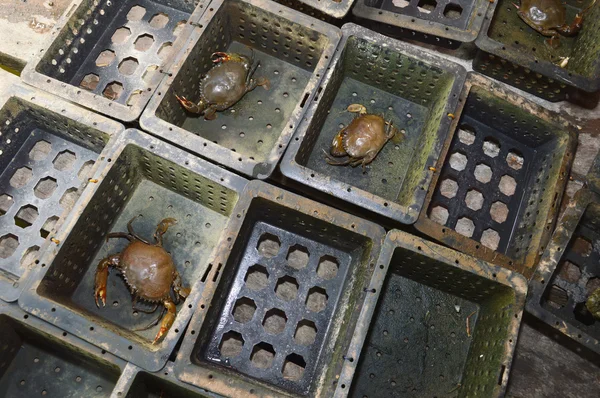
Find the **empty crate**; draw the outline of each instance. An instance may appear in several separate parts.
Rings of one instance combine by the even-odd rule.
[[[420,231],[456,249],[484,260],[516,270],[527,276],[531,276],[549,238],[556,218],[571,164],[576,143],[572,129],[564,120],[482,76],[471,74],[461,96],[459,117],[453,125],[453,133],[448,137],[422,212],[416,225]]]
[[[28,63],[22,74],[23,81],[86,107],[124,121],[132,121],[138,118],[163,76],[172,56],[191,33],[192,27],[187,24],[188,19],[199,18],[204,9],[201,4],[192,18],[196,1],[182,0],[75,0],[53,29],[48,47]]]
[[[568,98],[570,90],[574,88],[589,92],[594,92],[600,89],[600,42],[599,38],[600,4],[594,4],[590,11],[585,15],[582,29],[578,34],[571,37],[560,36],[560,45],[554,49],[546,43],[547,37],[543,36],[526,24],[519,16],[516,8],[511,0],[498,0],[489,10],[481,33],[476,42],[479,51],[473,63],[473,69],[550,101],[560,101]],[[590,4],[593,0],[580,1],[576,0],[564,1],[566,12],[565,24],[572,24],[575,15]]]
[[[527,310],[535,316],[561,332],[594,351],[600,354],[600,321],[593,316],[585,306],[589,297],[595,290],[600,288],[600,223],[600,195],[585,189],[579,191],[564,213],[541,260],[538,269],[530,283],[530,296],[527,303]]]
[[[102,170],[94,176],[98,182],[83,194],[85,199],[71,214],[56,237],[58,243],[41,255],[41,268],[19,300],[22,308],[147,370],[155,371],[163,367],[192,314],[198,295],[202,292],[211,255],[231,214],[246,181],[207,162],[193,158],[184,152],[136,130],[128,130],[111,147],[104,161]],[[179,222],[170,228],[164,236],[164,247],[170,253],[184,285],[193,289],[186,300],[178,303],[175,322],[162,342],[152,345],[161,324],[153,325],[153,321],[161,317],[162,304],[153,312],[153,306],[140,300],[135,302],[118,269],[110,269],[107,287],[107,306],[97,308],[94,299],[95,272],[100,261],[109,255],[121,252],[129,244],[126,239],[105,239],[109,232],[127,232],[127,222],[133,219],[133,230],[143,238],[151,241],[157,225],[163,218],[174,218]]]
[[[351,331],[364,302],[371,294],[368,288],[384,234],[381,227],[261,182],[250,182],[236,209],[236,217],[227,232],[227,245],[222,245],[215,261],[216,268],[211,275],[211,289],[207,288],[188,330],[176,361],[177,377],[183,381],[228,396],[250,395],[268,397],[299,396],[330,397],[336,388],[336,377],[346,359],[343,355],[352,337]]]
[[[116,357],[32,316],[27,315],[14,304],[0,304],[0,336],[2,340],[0,374],[0,395],[6,397],[32,397],[36,396],[74,398],[81,397],[84,390],[86,396],[98,398],[110,397],[125,363]]]
[[[449,130],[451,120],[449,116],[454,110],[465,76],[464,68],[401,42],[395,41],[353,24],[343,26],[343,39],[319,90],[318,98],[311,102],[306,118],[300,126],[280,166],[283,174],[290,179],[403,223],[412,224],[417,218],[432,176],[431,168],[437,160],[442,144]],[[363,104],[369,113],[382,115],[407,136],[401,144],[390,140],[367,167],[333,166],[327,163],[323,152],[329,152],[332,140],[341,128],[348,125],[355,116],[345,110],[353,103]]]
[[[142,127],[153,134],[176,144],[194,153],[251,177],[263,179],[270,175],[279,161],[306,107],[310,102],[332,56],[340,37],[339,29],[273,2],[257,0],[216,0],[211,3],[184,49],[179,54],[170,71],[172,75],[163,82],[141,118]],[[200,100],[200,83],[205,73],[213,66],[211,55],[215,51],[236,52],[251,56],[260,64],[253,77],[266,77],[270,82],[270,88],[257,87],[229,109],[217,113],[216,120],[204,120],[203,116],[186,112],[174,95],[184,96],[195,103]]]
[[[393,31],[394,35],[400,35],[408,39],[419,40],[445,47],[456,48],[463,42],[471,42],[475,40],[482,26],[485,14],[490,4],[489,0],[390,0],[358,0],[352,11],[355,17],[366,19],[371,23],[378,24],[386,24],[394,27]]]
[[[527,290],[527,281],[521,275],[394,229],[387,235],[377,267],[386,276],[371,283],[374,299],[364,317],[360,317],[355,333],[356,339],[345,356],[356,359],[347,366],[356,367],[353,381],[350,372],[340,378],[339,383],[353,397],[427,396],[492,397],[503,396],[507,383]]]
[[[124,129],[122,125],[60,100],[55,97],[21,85],[15,85],[0,97],[0,198],[0,298],[6,301],[15,301],[22,290],[42,245],[64,213],[72,208],[87,183],[96,162],[111,136],[118,134]]]

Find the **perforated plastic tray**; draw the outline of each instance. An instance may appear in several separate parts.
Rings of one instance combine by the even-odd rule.
[[[222,397],[212,393],[190,385],[177,380],[174,374],[174,364],[169,361],[164,368],[157,372],[147,372],[132,364],[128,364],[125,368],[117,384],[114,389],[117,397],[132,398],[217,398]]]
[[[120,134],[124,127],[118,123],[80,108],[40,91],[19,84],[13,86],[0,96],[0,134],[2,138],[0,145],[0,298],[6,301],[15,301],[19,297],[44,241],[51,236],[53,228],[62,222],[60,218],[72,208],[95,168],[95,164],[111,136]]]
[[[58,242],[40,255],[39,269],[20,298],[19,303],[22,308],[149,371],[155,371],[163,367],[192,314],[198,298],[203,289],[211,253],[220,241],[222,233],[246,180],[136,130],[128,129],[114,142],[94,179],[99,181],[84,191],[80,205],[75,208],[55,237]],[[133,226],[140,236],[150,239],[160,221],[168,216],[177,219],[178,223],[170,228],[164,237],[164,247],[169,251],[186,287],[192,288],[191,295],[177,306],[177,317],[165,338],[156,345],[151,344],[161,324],[146,330],[136,331],[161,316],[161,307],[149,314],[133,309],[132,296],[118,270],[111,270],[107,286],[107,306],[97,308],[94,301],[94,278],[98,263],[107,255],[120,252],[128,244],[126,239],[104,240],[108,232],[125,232],[128,221],[139,215]],[[149,310],[152,306],[137,302],[136,307]]]
[[[473,63],[473,69],[550,101],[560,101],[568,98],[571,90],[575,88],[588,92],[594,92],[600,90],[600,4],[595,4],[585,17],[582,30],[573,37],[560,36],[560,46],[554,50],[544,42],[547,38],[538,33],[521,20],[511,0],[500,0],[493,3],[489,10],[480,35],[476,41],[476,45],[480,49]],[[591,1],[566,0],[566,23],[570,24],[576,14],[586,7]],[[565,58],[569,58],[564,68],[559,65]]]
[[[414,46],[393,40],[353,24],[347,24],[342,28],[343,39],[318,92],[318,98],[311,102],[305,118],[299,127],[280,165],[282,174],[292,180],[402,223],[410,224],[416,221],[433,173],[430,169],[435,163],[452,121],[447,115],[453,113],[466,73],[462,67],[422,51]],[[363,104],[371,114],[381,114],[392,120],[394,126],[406,133],[406,139],[400,144],[389,141],[365,171],[360,167],[328,165],[323,152],[329,152],[333,137],[355,117],[344,110],[352,103]]]
[[[594,318],[585,305],[590,294],[600,287],[600,196],[589,189],[582,189],[576,195],[561,218],[536,272],[530,283],[530,295],[527,302],[527,311],[562,333],[597,353],[600,353],[600,321]]]
[[[460,99],[460,108],[444,147],[421,214],[415,226],[418,230],[456,249],[484,260],[510,268],[530,277],[550,237],[559,208],[571,165],[576,144],[574,130],[565,120],[478,74],[470,74]]]
[[[477,37],[483,23],[485,14],[491,2],[487,0],[382,0],[357,0],[356,4],[353,9],[353,16],[364,19],[376,24],[381,23],[390,25],[396,28],[391,30],[395,34],[409,39],[418,40],[445,47],[456,48],[463,42],[473,42]]]
[[[228,396],[273,397],[307,395],[315,397],[331,397],[336,387],[336,377],[345,361],[343,354],[350,341],[357,316],[370,293],[367,289],[384,236],[384,230],[376,225],[258,181],[252,181],[234,211],[236,217],[227,230],[227,244],[220,247],[210,279],[213,283],[207,286],[191,322],[176,360],[176,375],[183,381]]]
[[[164,80],[142,115],[141,124],[145,130],[203,157],[251,177],[263,179],[269,177],[279,161],[307,106],[311,101],[341,36],[339,29],[268,0],[214,0],[200,21],[186,46],[178,55],[170,71],[172,75]],[[215,120],[204,120],[203,116],[187,113],[176,99],[175,93],[195,102],[199,100],[199,85],[203,75],[212,67],[211,54],[216,51],[238,52],[249,55],[253,49],[256,61],[261,61],[254,77],[266,77],[270,82],[270,90],[259,87],[248,93],[230,109],[218,113]]]
[[[504,396],[527,292],[527,280],[519,274],[396,230],[389,232],[377,263],[377,271],[384,275],[374,278],[369,287],[373,293],[367,309],[359,318],[352,343],[344,356],[355,359],[346,363],[347,371],[341,374],[338,384],[348,390],[351,397],[434,396],[456,396],[497,397]]]
[[[138,118],[164,74],[172,58],[193,30],[187,23],[188,19],[193,22],[205,12],[202,4],[194,11],[197,0],[128,0],[124,1],[106,0],[75,0],[57,23],[51,34],[46,48],[27,64],[21,76],[25,82],[86,107],[124,121],[132,121]]]
[[[125,365],[124,361],[55,327],[20,310],[16,304],[0,303],[0,337],[2,341],[0,352],[2,359],[0,366],[0,395],[4,397],[27,397],[42,396],[52,398],[78,398],[84,396],[101,398],[110,396]]]

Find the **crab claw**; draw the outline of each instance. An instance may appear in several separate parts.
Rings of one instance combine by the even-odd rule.
[[[106,290],[104,287],[100,287],[96,289],[95,296],[95,303],[98,308],[100,307],[99,303],[102,303],[102,307],[106,307]]]
[[[518,4],[512,3],[513,5],[516,9],[520,9],[520,6],[516,5]]]
[[[211,56],[212,58],[216,57],[212,62],[214,63],[225,62],[229,61],[231,58],[229,54],[224,52],[214,52]]]
[[[176,308],[175,304],[171,301],[166,301],[164,305],[167,312],[162,319],[161,326],[153,342],[155,344],[168,332],[174,321],[176,316]]]

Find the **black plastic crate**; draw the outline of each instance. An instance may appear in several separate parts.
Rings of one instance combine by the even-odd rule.
[[[0,177],[0,298],[6,301],[17,301],[42,246],[56,225],[61,223],[61,217],[73,207],[94,170],[94,165],[112,135],[118,135],[124,128],[121,124],[92,113],[37,90],[21,85],[15,85],[0,96]]]
[[[369,210],[401,223],[410,224],[416,221],[433,173],[430,169],[435,163],[451,122],[449,115],[454,110],[466,73],[460,66],[424,52],[411,45],[390,39],[353,24],[347,24],[342,28],[343,39],[319,90],[319,98],[312,102],[308,111],[280,165],[282,174],[292,180]],[[332,139],[343,125],[347,125],[354,116],[344,110],[352,103],[362,103],[370,113],[385,115],[393,121],[393,125],[407,134],[402,143],[388,142],[364,172],[361,167],[333,166],[326,162],[323,151],[329,152]]]
[[[552,102],[568,99],[571,91],[576,88],[587,92],[597,92],[600,88],[600,42],[599,38],[600,6],[596,3],[585,16],[582,30],[573,37],[560,36],[560,45],[556,50],[544,43],[547,38],[538,33],[521,20],[511,0],[498,0],[489,8],[481,33],[475,43],[480,50],[473,63],[473,69]],[[588,6],[593,1],[566,0],[567,23],[570,24],[576,14]],[[568,57],[566,67],[559,66]]]
[[[136,130],[129,129],[113,143],[100,170],[94,177],[99,182],[83,193],[84,200],[72,213],[56,236],[57,244],[40,255],[40,268],[20,298],[19,303],[22,308],[149,371],[155,371],[163,367],[191,316],[198,297],[203,288],[212,251],[219,244],[222,232],[247,181],[243,179]],[[168,216],[177,219],[178,223],[170,228],[164,237],[164,248],[170,252],[183,281],[183,285],[192,289],[191,294],[177,306],[177,317],[166,337],[156,345],[151,344],[161,324],[145,330],[139,330],[158,318],[162,308],[148,314],[141,310],[151,310],[151,304],[137,303],[134,309],[131,294],[118,270],[110,270],[107,286],[107,306],[97,308],[94,299],[94,279],[98,263],[107,255],[117,253],[124,249],[128,242],[124,239],[104,240],[108,232],[126,232],[126,224],[135,216],[134,229],[143,238],[150,239],[160,221]]]
[[[490,0],[414,0],[410,1],[402,0],[357,0],[356,4],[353,9],[353,15],[358,18],[366,20],[369,25],[385,24],[390,26],[393,34],[404,38],[422,41],[444,47],[457,48],[462,42],[473,42],[477,37],[482,26],[486,12],[490,4]]]
[[[270,176],[280,159],[324,73],[341,35],[339,29],[268,0],[214,0],[178,56],[169,72],[173,75],[164,80],[142,116],[141,124],[144,129],[189,151],[250,177],[264,179]],[[216,120],[204,120],[203,116],[190,114],[177,102],[176,94],[195,102],[199,100],[199,85],[202,77],[213,65],[210,55],[216,51],[238,52],[249,55],[253,50],[256,61],[261,61],[254,77],[266,77],[270,82],[270,90],[259,87],[248,93],[231,108],[217,114]]]
[[[530,283],[530,295],[527,302],[527,311],[562,333],[595,352],[600,354],[600,321],[594,318],[585,305],[590,294],[600,287],[600,254],[599,250],[600,236],[600,196],[588,189],[582,189],[577,194],[564,213],[541,260],[538,268]]]
[[[4,397],[29,397],[40,396],[62,398],[77,398],[82,396],[82,392],[86,391],[86,395],[100,398],[110,396],[125,365],[123,361],[114,356],[32,316],[27,315],[14,304],[0,304],[0,337],[2,341],[0,352],[2,359],[0,366],[0,395]]]
[[[75,0],[53,29],[47,47],[28,63],[22,74],[23,81],[86,107],[124,121],[132,121],[138,118],[162,78],[173,56],[188,38],[193,28],[187,23],[200,17],[204,11],[203,4],[195,10],[198,0]]]
[[[347,366],[354,370],[342,374],[338,383],[348,391],[350,397],[393,396],[462,396],[491,397],[503,396],[507,383],[527,291],[527,280],[519,274],[443,247],[394,229],[389,232],[377,264],[383,276],[373,280],[370,287],[373,292],[368,311],[358,320],[353,343],[345,355],[353,360]]]
[[[336,387],[335,378],[345,361],[342,354],[350,342],[352,330],[364,301],[369,295],[368,286],[384,234],[381,227],[260,182],[250,182],[236,209],[239,216],[227,231],[229,243],[220,248],[210,290],[208,286],[188,330],[176,361],[176,376],[183,381],[228,396],[238,396],[249,393],[259,396],[304,396],[331,397]]]
[[[560,117],[525,99],[480,75],[470,74],[460,99],[461,107],[436,168],[436,172],[416,228],[422,232],[456,249],[484,260],[510,268],[530,277],[550,237],[568,177],[576,144],[573,127]]]

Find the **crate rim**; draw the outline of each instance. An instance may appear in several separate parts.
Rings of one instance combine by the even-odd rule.
[[[374,276],[368,288],[377,290],[369,298],[368,308],[363,308],[353,335],[352,342],[346,356],[355,359],[351,362],[346,360],[338,383],[346,384],[346,393],[336,393],[336,397],[343,397],[351,388],[354,372],[360,361],[360,355],[367,335],[371,326],[371,322],[381,293],[382,287],[390,269],[389,265],[395,249],[399,247],[422,253],[441,261],[454,268],[477,275],[509,287],[515,292],[515,317],[511,318],[507,340],[511,339],[504,346],[504,358],[506,369],[502,377],[501,394],[505,391],[507,385],[521,321],[528,287],[526,278],[520,274],[435,243],[399,230],[395,229],[388,232],[377,261],[379,273]],[[448,261],[447,258],[458,258],[457,262]]]
[[[477,86],[492,91],[494,95],[508,101],[518,100],[525,109],[535,109],[539,117],[548,122],[564,126],[567,133],[565,139],[567,140],[565,153],[560,169],[565,174],[559,178],[555,187],[559,192],[563,192],[568,181],[568,172],[571,167],[577,142],[575,128],[563,117],[520,95],[506,86],[476,72],[469,72],[468,76],[460,96],[462,105],[458,107],[457,112],[439,158],[435,166],[435,170],[426,198],[415,227],[420,232],[453,248],[476,255],[475,256],[491,263],[497,264],[520,273],[530,279],[541,255],[539,254],[524,263],[514,264],[510,257],[488,248],[473,239],[467,238],[448,228],[429,219],[427,212],[437,185],[444,162],[447,156],[464,109],[464,105],[472,87]],[[553,210],[549,210],[545,220],[551,222],[554,226],[559,211],[561,196]],[[542,229],[535,252],[549,240],[552,231]]]
[[[411,224],[415,223],[423,205],[424,195],[420,195],[412,206],[403,206],[391,200],[387,200],[383,198],[349,184],[332,179],[325,175],[303,166],[296,162],[295,158],[305,137],[312,118],[322,100],[322,96],[316,101],[312,101],[307,110],[307,114],[298,127],[279,166],[281,172],[285,177],[352,204],[361,207],[395,221],[405,224]],[[444,111],[451,115],[458,105],[458,94],[467,74],[466,69],[461,65],[428,51],[424,51],[421,47],[397,40],[392,39],[363,27],[352,23],[346,23],[342,28],[343,35],[329,69],[323,79],[323,87],[328,84],[334,72],[334,66],[340,62],[342,51],[350,37],[358,37],[373,42],[381,42],[384,46],[402,54],[430,64],[454,75],[455,79],[451,91],[456,93],[456,97],[449,97]],[[422,188],[421,192],[425,193],[430,184],[433,173],[431,169],[437,161],[444,138],[450,131],[450,118],[443,117],[438,128],[436,135],[437,144],[435,146],[434,153],[429,155],[423,171],[421,182]],[[309,180],[305,177],[314,174]],[[413,194],[414,199],[418,194]]]
[[[384,23],[389,25],[433,35],[450,40],[454,40],[463,43],[470,43],[475,41],[482,27],[487,10],[490,5],[490,0],[480,0],[472,10],[472,14],[468,22],[469,27],[465,29],[445,25],[441,23],[413,17],[409,15],[397,14],[390,11],[377,9],[366,5],[364,0],[356,0],[356,3],[352,10],[353,16],[367,19],[372,21]]]
[[[40,251],[39,262],[43,265],[48,263],[48,267],[38,267],[28,282],[19,300],[19,306],[24,310],[50,322],[55,323],[71,333],[76,333],[79,337],[151,372],[160,370],[167,362],[168,358],[178,341],[181,333],[176,333],[175,329],[184,330],[194,310],[185,305],[178,311],[176,319],[165,338],[151,350],[143,344],[128,339],[98,324],[93,334],[86,333],[90,320],[67,307],[38,295],[36,291],[59,251],[62,243],[66,240],[96,192],[98,187],[112,168],[111,157],[117,158],[129,144],[154,151],[162,158],[175,162],[185,159],[189,164],[182,166],[189,170],[230,189],[240,195],[246,185],[247,180],[199,158],[192,157],[184,151],[169,144],[135,129],[127,129],[122,135],[113,140],[100,167],[93,177],[97,182],[86,187],[79,201],[54,236]],[[195,306],[204,289],[200,278],[190,285],[192,292],[186,299],[187,303]],[[209,263],[220,243],[217,243],[208,259]],[[51,306],[56,311],[50,311]]]
[[[314,0],[297,0],[305,5],[313,8],[325,14],[337,19],[341,19],[345,17],[349,12],[352,8],[356,0],[342,0],[338,3],[333,1],[331,5],[329,2],[322,2],[319,0],[314,4]]]
[[[504,45],[488,36],[487,33],[493,20],[498,1],[493,1],[486,15],[483,25],[479,34],[475,41],[476,47],[481,51],[483,51],[532,71],[543,75],[549,78],[554,79],[569,86],[573,86],[588,93],[594,93],[600,90],[600,67],[596,67],[595,78],[591,77],[587,77],[569,72],[565,69],[549,61],[539,61],[528,52],[519,52],[520,57],[515,56],[516,51],[506,52],[502,49]]]
[[[559,332],[596,353],[600,354],[600,341],[577,327],[552,313],[541,305],[541,300],[549,281],[555,273],[566,248],[573,236],[587,208],[592,204],[600,204],[600,195],[587,188],[582,188],[569,203],[562,216],[546,248],[535,273],[529,282],[529,293],[526,304],[527,312]]]
[[[371,239],[372,243],[371,251],[369,255],[369,262],[375,264],[385,237],[385,230],[377,224],[312,200],[258,180],[249,182],[236,206],[234,213],[242,214],[240,218],[233,218],[226,228],[227,243],[220,246],[214,261],[221,264],[227,264],[233,246],[247,214],[247,209],[253,200],[262,198],[275,202],[284,202],[290,203],[289,208],[306,214]],[[235,379],[225,376],[221,378],[213,372],[207,372],[205,366],[192,364],[191,358],[198,336],[197,332],[203,327],[206,314],[212,304],[215,291],[220,284],[222,276],[227,270],[217,271],[218,279],[208,284],[204,291],[201,301],[207,305],[197,307],[184,337],[175,362],[175,374],[179,380],[214,392],[226,396],[240,396],[252,390],[251,396],[269,397],[274,398],[285,396],[297,397],[298,395],[280,390],[275,387],[265,387],[265,383],[244,375],[238,375]],[[320,398],[323,392],[319,390],[319,382],[315,381],[318,389],[315,396]],[[376,266],[372,274],[379,275],[379,270]],[[340,365],[345,367],[348,360]],[[214,269],[210,276],[212,278],[215,273]],[[368,295],[363,302],[368,301]]]
[[[283,129],[267,158],[264,162],[258,162],[246,156],[231,151],[207,139],[157,117],[156,112],[162,101],[162,93],[166,93],[174,82],[187,58],[204,33],[208,23],[216,13],[228,0],[210,0],[211,7],[202,16],[184,45],[174,58],[167,74],[153,94],[146,108],[140,118],[140,124],[143,130],[184,148],[195,155],[203,157],[251,178],[266,179],[270,177],[284,153],[308,106],[300,107],[300,100],[296,105],[288,121],[289,126]],[[304,90],[304,95],[308,94],[305,103],[310,103],[331,59],[342,35],[339,28],[269,0],[235,0],[243,3],[247,3],[271,13],[307,26],[327,37],[329,41],[322,54]],[[243,158],[242,163],[237,158]]]
[[[117,121],[112,120],[102,115],[95,113],[59,98],[49,93],[44,92],[33,87],[17,82],[7,89],[0,97],[0,109],[4,107],[12,98],[35,105],[74,121],[83,124],[101,131],[109,137],[109,143],[111,138],[119,136],[125,129],[123,125]],[[14,302],[18,300],[28,281],[35,273],[30,266],[18,280],[14,280],[6,276],[0,272],[0,299],[9,302]],[[68,212],[64,212],[60,215],[54,230],[62,225]],[[98,169],[100,160],[109,144],[108,142],[100,155],[99,153],[98,160],[92,168],[93,171]],[[48,244],[50,235],[41,247],[40,252]]]
[[[132,122],[138,119],[150,100],[151,96],[137,104],[132,106],[119,104],[104,97],[51,77],[36,71],[38,66],[59,34],[69,28],[68,23],[75,10],[79,8],[85,0],[73,0],[66,11],[59,18],[51,33],[44,41],[41,49],[27,63],[21,74],[21,80],[25,83],[58,96],[64,100],[70,101],[86,108],[114,118],[124,122]],[[193,22],[201,17],[205,10],[204,6],[209,4],[211,0],[201,0],[188,19],[187,24],[173,44],[173,52],[176,53],[185,43],[192,30],[191,26]],[[164,76],[154,84],[148,86],[154,94],[160,83],[164,78]],[[168,60],[163,62],[160,69],[167,70],[172,63]]]

